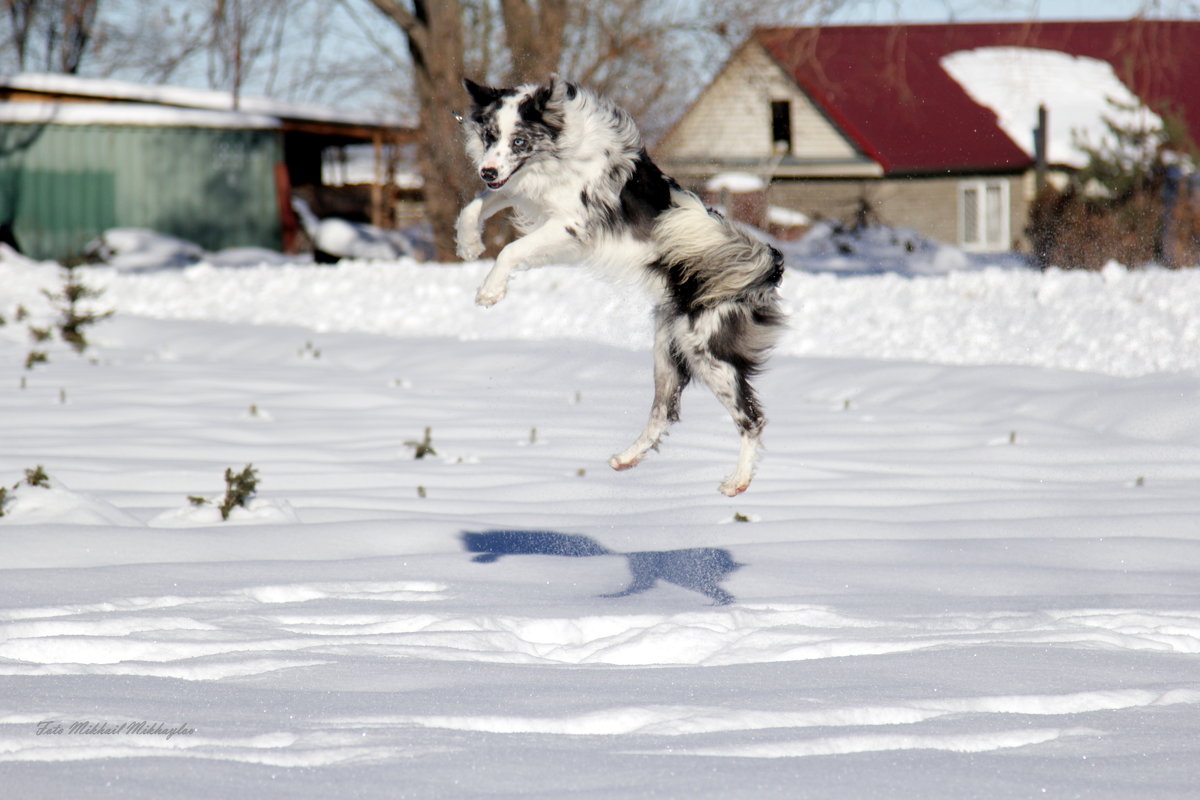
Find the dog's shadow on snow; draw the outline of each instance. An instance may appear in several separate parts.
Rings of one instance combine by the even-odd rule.
[[[489,564],[506,555],[549,555],[567,557],[622,556],[627,559],[633,580],[625,589],[602,597],[622,597],[650,590],[660,580],[703,594],[719,605],[732,603],[736,598],[719,585],[726,576],[743,565],[736,562],[727,550],[710,548],[622,553],[611,551],[587,536],[546,531],[497,530],[482,532],[463,532],[462,539],[466,552],[479,553],[472,561]]]

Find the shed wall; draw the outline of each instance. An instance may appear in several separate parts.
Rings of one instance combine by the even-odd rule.
[[[235,130],[211,128],[0,123],[0,223],[11,222],[18,243],[26,254],[36,258],[60,260],[80,255],[88,242],[105,229],[116,227],[144,227],[190,240],[211,251],[234,246],[280,247],[281,233],[274,171],[283,154],[278,130]]]

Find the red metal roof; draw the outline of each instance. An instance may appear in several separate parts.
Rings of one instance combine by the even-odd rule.
[[[755,33],[759,41],[838,126],[889,174],[949,171],[1025,169],[1032,159],[1002,131],[992,110],[976,104],[940,66],[940,58],[951,53],[983,47],[1009,46],[1053,50],[1107,61],[1127,87],[1157,113],[1167,111],[1182,115],[1195,139],[1200,137],[1200,75],[1195,62],[1200,49],[1200,22],[1137,20],[1126,21],[997,23],[764,29]]]

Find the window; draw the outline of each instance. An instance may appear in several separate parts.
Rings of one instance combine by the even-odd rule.
[[[771,114],[773,150],[778,153],[788,153],[792,151],[791,106],[790,101],[771,101]]]
[[[1002,251],[1010,248],[1009,184],[1006,180],[961,182],[959,186],[959,244],[965,249],[983,251]]]

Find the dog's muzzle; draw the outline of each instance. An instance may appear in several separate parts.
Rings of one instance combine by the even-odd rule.
[[[480,177],[488,187],[494,190],[502,187],[507,181],[507,179],[501,180],[497,180],[498,174],[497,170],[489,167],[481,169],[479,173]]]

